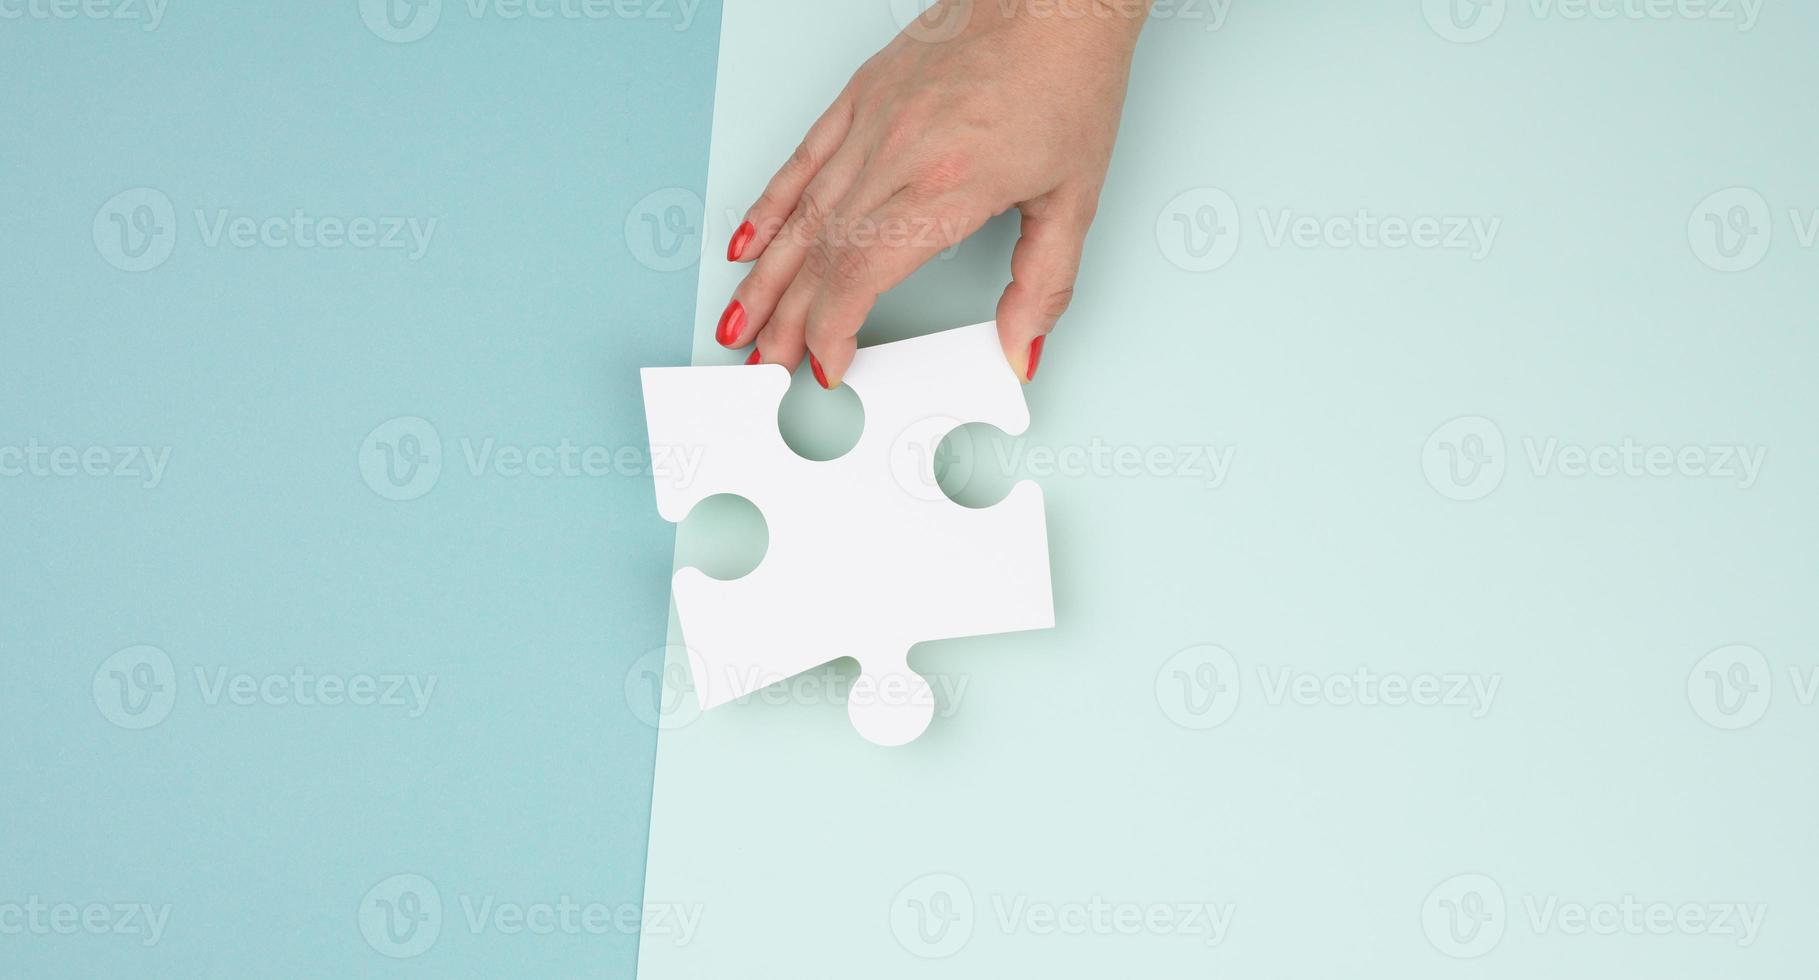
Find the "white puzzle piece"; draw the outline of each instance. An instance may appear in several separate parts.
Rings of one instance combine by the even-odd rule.
[[[934,482],[935,448],[962,423],[985,422],[1015,436],[1030,419],[1021,386],[1001,354],[994,322],[859,350],[844,379],[861,400],[866,427],[854,449],[832,461],[810,461],[799,456],[783,442],[776,419],[790,376],[781,365],[646,368],[641,372],[653,459],[689,457],[693,467],[653,467],[659,512],[678,523],[703,499],[724,492],[746,497],[763,513],[769,532],[768,550],[756,570],[735,581],[719,581],[690,566],[674,574],[673,593],[699,704],[704,711],[846,655],[856,658],[862,671],[848,698],[849,718],[864,738],[882,745],[904,745],[924,732],[936,709],[930,684],[907,666],[908,651],[917,642],[1052,627],[1054,623],[1043,494],[1032,481],[1018,482],[1002,502],[980,510],[949,501]]]

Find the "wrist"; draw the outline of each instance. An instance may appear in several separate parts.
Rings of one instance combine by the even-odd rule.
[[[999,15],[1035,30],[1071,36],[1100,43],[1113,42],[1133,46],[1150,13],[1152,0],[970,0],[974,7],[991,9],[993,15]]]

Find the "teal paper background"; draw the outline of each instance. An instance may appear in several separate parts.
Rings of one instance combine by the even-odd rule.
[[[1046,493],[1057,619],[1055,630],[921,645],[910,660],[936,683],[938,716],[920,741],[886,751],[855,736],[840,703],[846,663],[702,714],[679,688],[659,745],[648,882],[652,894],[691,896],[709,911],[692,943],[646,940],[643,980],[707,977],[1802,977],[1819,961],[1815,747],[1819,660],[1814,284],[1819,278],[1819,145],[1811,123],[1819,8],[1770,0],[1742,30],[1743,4],[1506,2],[1258,3],[1161,3],[1139,47],[1122,133],[1073,304],[1028,391],[1029,433],[980,439],[966,483],[1034,478]],[[728,0],[706,205],[722,236],[855,67],[890,38],[914,3]],[[1016,218],[1006,215],[880,302],[862,343],[989,319],[1004,282]],[[1691,464],[1597,476],[1569,449],[1621,452],[1625,442],[1679,452],[1742,446],[1763,460],[1756,478],[1701,476]],[[1359,245],[1368,220],[1499,222],[1489,249]],[[1765,914],[1751,935],[1610,926],[1626,902],[1689,918],[1734,903]],[[700,363],[735,363],[710,334],[740,271],[703,265],[694,354]],[[1160,464],[1091,463],[1093,447],[1162,451]],[[1206,446],[1231,455],[1220,479],[1182,454]],[[1230,917],[1217,933],[1180,911],[1198,903]],[[814,56],[776,58],[810,36]],[[1474,708],[1470,684],[1496,691]]]
[[[653,741],[638,656],[661,643],[673,533],[652,507],[636,368],[686,360],[719,5],[644,7],[649,16],[513,18],[457,0],[396,9],[417,40],[388,41],[362,21],[377,3],[173,3],[158,21],[24,16],[0,20],[0,447],[167,446],[170,458],[155,488],[130,478],[13,474],[0,483],[0,977],[629,976],[637,937],[623,923],[511,934],[511,912],[471,931],[466,909],[596,904],[604,913],[640,904]],[[231,216],[437,219],[427,250],[251,244],[211,236],[220,208]],[[208,696],[219,673],[288,677],[298,668],[341,684],[390,673],[435,682],[426,707],[297,705],[280,685],[241,704]],[[143,186],[171,201],[175,246],[155,269],[123,272],[115,226],[104,203]],[[170,906],[160,941],[24,921],[32,897],[46,903]],[[167,718],[128,730],[109,658],[140,643],[164,650],[171,670],[140,675],[176,693]],[[381,881],[420,874],[440,898],[439,936],[409,959],[429,920],[363,939]],[[397,417],[423,418],[441,440],[440,477],[393,488],[416,499],[385,499],[384,447],[425,431],[410,422],[367,436]],[[578,448],[568,475],[504,475],[513,465],[470,467],[490,439],[495,446]],[[617,464],[586,464],[579,447],[632,451]]]

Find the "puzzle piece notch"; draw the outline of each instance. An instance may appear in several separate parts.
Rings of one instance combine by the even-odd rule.
[[[1053,626],[1043,495],[1035,484],[1021,481],[997,506],[974,510],[947,501],[933,481],[934,450],[944,436],[963,422],[982,421],[1016,435],[1029,423],[1021,385],[1002,358],[992,322],[860,350],[846,376],[865,406],[865,429],[852,451],[832,461],[806,461],[785,446],[774,420],[789,377],[780,366],[647,369],[643,374],[654,460],[662,448],[694,465],[654,469],[660,513],[677,522],[702,499],[720,492],[742,494],[761,510],[769,528],[770,547],[756,570],[741,579],[723,583],[691,567],[678,570],[672,585],[685,640],[692,650],[697,696],[704,711],[844,655],[859,660],[862,672],[848,701],[849,718],[866,738],[884,745],[904,744],[925,730],[934,713],[932,688],[906,664],[908,651],[917,642]]]

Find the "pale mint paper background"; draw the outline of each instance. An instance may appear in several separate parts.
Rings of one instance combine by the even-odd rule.
[[[914,659],[948,696],[926,737],[894,751],[859,740],[834,697],[800,682],[697,717],[680,695],[660,736],[648,881],[652,892],[697,897],[708,911],[695,942],[643,944],[643,977],[971,976],[1798,977],[1819,963],[1814,704],[1816,495],[1815,136],[1810,124],[1819,10],[1771,0],[1747,24],[1668,6],[1669,17],[1579,16],[1569,4],[1400,2],[1271,4],[1172,4],[1142,39],[1120,144],[1072,311],[1048,346],[1025,438],[988,440],[973,476],[1002,484],[999,451],[1046,490],[1059,624],[1055,631],[925,645]],[[695,346],[697,363],[734,363],[710,332],[740,271],[718,260],[738,215],[850,72],[898,28],[887,0],[733,1],[722,38]],[[989,318],[1002,283],[1015,219],[1003,219],[886,299],[863,336],[874,342]],[[1163,447],[1160,465],[1059,471],[1037,449]],[[1356,245],[1359,211],[1441,227],[1437,248]],[[1703,476],[1731,445],[1762,456],[1756,476]],[[1445,248],[1452,218],[1497,228],[1482,248]],[[1232,454],[1221,481],[1184,462],[1187,446]],[[1274,237],[1283,216],[1342,220],[1303,239]],[[1192,904],[1230,915],[1216,933],[1181,911]]]
[[[512,17],[509,1],[356,2],[171,3],[0,3],[0,658],[0,978],[625,977],[634,971],[656,705],[638,658],[661,643],[673,531],[652,509],[637,369],[686,359],[719,4],[594,6],[591,16]],[[157,476],[56,475],[9,454],[38,447],[148,446],[170,454]],[[318,244],[321,218],[436,221],[425,248],[300,244],[292,233],[300,213]],[[346,686],[389,675],[419,681],[380,703],[348,705]],[[545,456],[564,444],[632,454],[609,464]],[[159,933],[113,912],[120,906],[161,909]],[[278,219],[268,237],[228,231],[230,221]],[[224,687],[230,677],[272,682],[243,697]],[[58,917],[98,906],[96,926]]]

